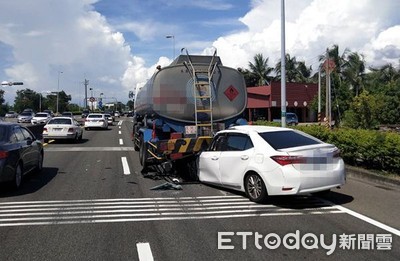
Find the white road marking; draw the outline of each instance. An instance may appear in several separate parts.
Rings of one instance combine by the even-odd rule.
[[[122,145],[123,145],[123,139],[119,139],[119,144]]]
[[[127,160],[127,158],[125,157],[121,157],[121,160],[122,162],[124,175],[128,175],[132,174],[130,172],[129,166]]]
[[[121,126],[119,126],[119,129],[121,129]]]
[[[123,122],[123,120],[120,120],[118,123],[119,126],[121,126]]]
[[[149,243],[138,243],[136,244],[137,248],[138,255],[139,257],[139,261],[152,261],[154,260]]]
[[[121,135],[123,133],[120,131],[117,133]]]
[[[342,206],[338,206],[337,204],[336,208],[346,213],[364,221],[373,225],[377,227],[387,231],[398,236],[400,236],[400,230],[395,229],[380,222],[366,216],[344,207]]]
[[[335,206],[325,204],[317,199],[306,200],[305,204],[310,204],[312,207],[300,209],[281,208],[271,204],[269,205],[256,204],[241,196],[209,196],[205,197],[178,197],[160,198],[112,199],[78,200],[35,201],[15,202],[6,202],[0,203],[0,227],[37,225],[72,224],[125,222],[159,221],[168,220],[185,220],[208,219],[238,218],[249,217],[284,216],[313,215],[339,213],[344,213]]]

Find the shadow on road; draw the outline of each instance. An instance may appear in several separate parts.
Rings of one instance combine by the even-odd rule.
[[[45,186],[56,176],[58,172],[58,168],[43,168],[42,172],[38,174],[32,173],[25,175],[22,186],[17,190],[13,189],[11,185],[7,183],[0,184],[0,198],[10,197],[17,196],[34,193],[39,190]]]

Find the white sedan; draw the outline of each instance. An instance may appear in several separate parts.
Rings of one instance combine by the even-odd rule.
[[[90,129],[91,128],[97,128],[108,129],[108,121],[104,114],[94,113],[88,115],[85,120],[85,124],[84,126],[86,130]]]
[[[31,124],[44,124],[46,123],[52,118],[50,114],[42,112],[40,113],[36,113],[34,117],[31,120]]]
[[[291,129],[286,128],[259,126],[238,126],[219,132],[214,138],[208,150],[201,153],[199,159],[199,181],[244,192],[253,202],[262,202],[270,195],[290,195],[314,193],[326,193],[331,189],[345,184],[345,176],[344,163],[339,154],[339,149],[333,145],[325,143],[305,133]]]
[[[42,135],[44,140],[55,139],[55,140],[60,139],[70,139],[75,141],[82,140],[83,135],[83,131],[79,123],[75,120],[69,117],[57,117],[52,119],[44,126]]]

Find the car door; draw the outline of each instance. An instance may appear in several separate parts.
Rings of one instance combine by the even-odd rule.
[[[221,182],[223,186],[232,188],[233,189],[240,189],[243,184],[243,178],[254,151],[253,143],[248,135],[239,133],[229,133],[227,136],[227,144],[225,147],[224,151],[221,152],[219,160],[219,170],[221,174]]]
[[[33,168],[35,162],[34,155],[32,148],[32,142],[25,138],[23,131],[22,133],[22,128],[19,126],[16,127],[15,126],[13,131],[14,131],[17,141],[19,147],[20,159],[22,160],[24,172],[28,171]]]
[[[203,182],[213,183],[213,184],[221,185],[221,178],[219,170],[219,160],[221,152],[226,143],[226,137],[223,133],[222,135],[217,135],[213,140],[208,150],[204,151],[200,154],[199,161],[199,180]]]

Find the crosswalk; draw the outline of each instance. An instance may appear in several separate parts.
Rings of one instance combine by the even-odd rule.
[[[335,213],[343,213],[343,211],[332,205],[314,198],[304,201],[294,202],[279,204],[256,204],[241,196],[232,195],[228,196],[182,197],[156,198],[133,198],[111,199],[76,200],[31,201],[17,202],[0,202],[0,227],[15,226],[46,225],[69,224],[96,223],[131,222],[161,221],[170,220],[218,219],[229,218],[258,217],[289,215],[309,215]]]

